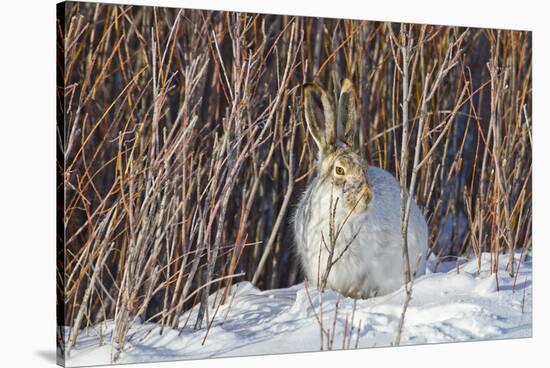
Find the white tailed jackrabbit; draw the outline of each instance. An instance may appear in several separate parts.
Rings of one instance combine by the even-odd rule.
[[[318,163],[315,177],[301,198],[294,216],[295,242],[303,270],[308,280],[337,291],[347,296],[364,298],[389,293],[403,285],[403,270],[401,240],[400,205],[400,185],[393,175],[382,169],[370,166],[362,158],[357,144],[358,110],[356,93],[351,80],[345,79],[342,84],[336,115],[330,98],[326,91],[313,84],[304,85],[304,109],[308,130],[318,147]],[[428,233],[426,222],[416,203],[412,200],[408,228],[408,247],[411,275],[424,275]]]

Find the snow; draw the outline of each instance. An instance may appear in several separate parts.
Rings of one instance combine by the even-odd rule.
[[[189,327],[179,330],[164,328],[161,336],[159,325],[148,323],[134,326],[129,335],[131,339],[117,363],[129,363],[313,351],[319,351],[321,346],[320,319],[330,336],[323,339],[323,348],[327,349],[328,340],[333,340],[332,349],[355,348],[390,346],[394,340],[405,295],[403,288],[388,295],[357,301],[354,314],[354,300],[328,290],[323,293],[303,283],[284,289],[261,291],[248,282],[242,282],[233,286],[231,291],[233,300],[220,307],[205,340],[206,327],[196,332],[192,327],[197,312],[196,308],[190,311]],[[427,273],[414,282],[412,298],[407,311],[401,341],[402,345],[526,337],[532,337],[532,268],[531,257],[516,255],[514,267],[520,266],[517,277],[510,277],[507,270],[508,255],[499,257],[499,274],[490,273],[490,254],[483,254],[480,273],[475,259],[456,261],[436,264],[433,258],[429,260]],[[111,355],[110,334],[113,324],[111,320],[80,332],[76,345],[66,362],[67,366],[79,366],[109,364]],[[209,316],[213,315],[216,310],[210,309]],[[189,315],[183,315],[182,325]],[[211,295],[212,304],[216,295]],[[98,336],[101,328],[103,337]]]

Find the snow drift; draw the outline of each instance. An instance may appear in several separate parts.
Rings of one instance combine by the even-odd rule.
[[[197,311],[192,310],[182,317],[182,327],[189,316],[189,326],[179,330],[163,328],[153,323],[138,324],[132,328],[125,350],[116,363],[146,362],[264,354],[316,351],[321,349],[321,320],[327,334],[323,338],[323,349],[361,348],[387,346],[392,344],[400,317],[405,294],[403,288],[388,295],[362,300],[347,299],[330,290],[321,293],[316,289],[303,283],[284,289],[260,291],[247,281],[232,286],[230,301],[220,307],[209,310],[209,317],[216,316],[206,337],[206,328],[196,331],[191,326]],[[430,258],[427,274],[416,280],[413,287],[412,300],[407,311],[401,341],[401,345],[525,337],[532,335],[532,298],[531,257],[515,256],[516,273],[512,278],[507,271],[508,256],[501,256],[498,274],[490,273],[490,254],[483,254],[480,272],[476,260],[441,263],[436,266],[435,261]],[[111,320],[80,332],[75,346],[66,360],[67,366],[81,366],[111,363]],[[212,294],[212,305],[216,296]]]

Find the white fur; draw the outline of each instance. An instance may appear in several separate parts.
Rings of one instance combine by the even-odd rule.
[[[344,224],[336,242],[334,260],[343,252],[347,244],[351,243],[340,259],[334,265],[330,271],[326,286],[347,295],[365,297],[386,294],[399,288],[403,283],[400,212],[400,185],[393,175],[382,169],[370,166],[367,171],[368,182],[372,192],[371,201],[365,211],[352,215],[345,221],[350,211],[345,208],[343,194],[334,185],[333,194],[333,203],[337,203],[334,221],[335,229]],[[327,246],[329,242],[329,216],[332,184],[329,179],[322,182],[317,176],[304,194],[295,213],[294,220],[295,239],[298,253],[304,273],[310,282],[315,283],[322,278],[327,263],[328,251],[322,243],[322,232]],[[425,261],[427,250],[428,233],[426,221],[413,199],[410,214],[408,228],[408,250],[412,274],[419,276],[425,274]]]

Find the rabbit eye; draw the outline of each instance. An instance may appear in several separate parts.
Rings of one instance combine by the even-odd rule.
[[[344,175],[345,172],[343,168],[339,166],[336,166],[335,171],[337,175]]]

